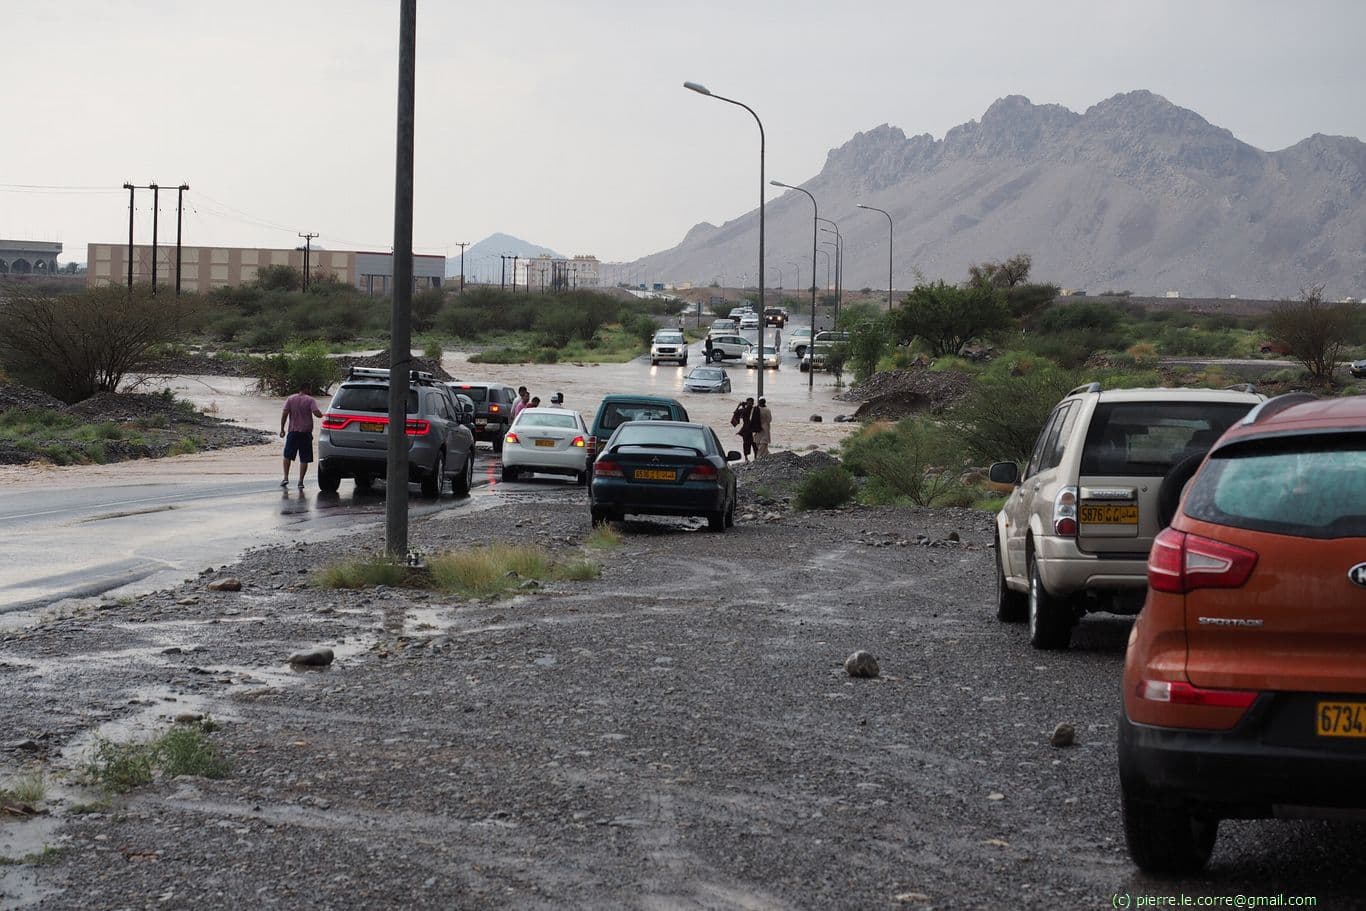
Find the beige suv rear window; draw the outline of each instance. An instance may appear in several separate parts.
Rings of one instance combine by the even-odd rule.
[[[1089,427],[1083,451],[1080,470],[1082,475],[1141,477],[1161,477],[1186,456],[1208,450],[1228,428],[1251,409],[1251,403],[1169,402],[1117,402],[1098,404]]]

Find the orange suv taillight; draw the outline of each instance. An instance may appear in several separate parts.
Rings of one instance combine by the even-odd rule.
[[[1245,709],[1254,703],[1259,694],[1255,691],[1200,688],[1185,682],[1175,681],[1141,680],[1136,687],[1136,695],[1143,700],[1179,705]]]
[[[1183,532],[1167,527],[1154,538],[1148,562],[1148,584],[1154,591],[1182,594],[1201,588],[1238,588],[1246,582],[1258,560],[1257,552],[1212,539]]]

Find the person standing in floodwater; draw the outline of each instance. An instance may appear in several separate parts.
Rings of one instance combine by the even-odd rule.
[[[310,395],[311,389],[307,382],[301,382],[297,393],[286,399],[282,407],[280,437],[285,440],[283,456],[283,479],[280,484],[282,488],[288,486],[291,463],[297,457],[300,463],[298,478],[298,489],[304,490],[304,480],[309,465],[313,460],[313,417],[321,418],[322,414],[316,402]]]

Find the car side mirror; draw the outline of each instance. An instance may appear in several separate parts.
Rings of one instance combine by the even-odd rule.
[[[726,453],[727,462],[732,462],[741,460],[743,457],[740,452],[731,450]]]
[[[988,474],[989,480],[994,483],[1016,485],[1019,480],[1019,466],[1013,462],[998,462],[991,465]]]

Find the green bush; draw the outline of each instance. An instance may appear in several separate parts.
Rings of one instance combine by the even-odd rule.
[[[848,347],[848,359],[853,368],[856,382],[863,382],[877,370],[879,362],[891,345],[891,336],[887,319],[881,315],[863,318],[851,326]]]
[[[1052,334],[1087,329],[1109,332],[1117,329],[1122,319],[1122,312],[1112,305],[1095,301],[1086,301],[1071,303],[1055,303],[1045,309],[1037,318],[1034,325],[1037,332]]]
[[[857,487],[853,478],[842,466],[833,466],[808,474],[798,485],[794,505],[798,510],[833,508],[847,503],[855,494]]]
[[[908,418],[889,429],[871,429],[847,438],[843,445],[843,464],[850,473],[869,478],[863,494],[874,503],[888,503],[903,501],[919,506],[948,505],[947,501],[956,498],[962,501],[962,485],[957,480],[962,468],[962,451],[953,438],[941,425],[923,418]]]
[[[970,458],[982,465],[996,460],[1014,461],[1022,465],[1027,461],[1041,428],[1053,408],[1064,395],[1078,384],[1079,375],[1042,360],[1023,358],[1003,359],[994,362],[979,378],[969,395],[953,410],[946,422],[956,434]]]
[[[341,369],[335,360],[328,356],[326,347],[318,343],[289,347],[280,354],[256,358],[249,364],[249,370],[257,379],[258,391],[275,396],[286,396],[298,391],[301,385],[307,384],[313,393],[325,393],[341,376]]]

